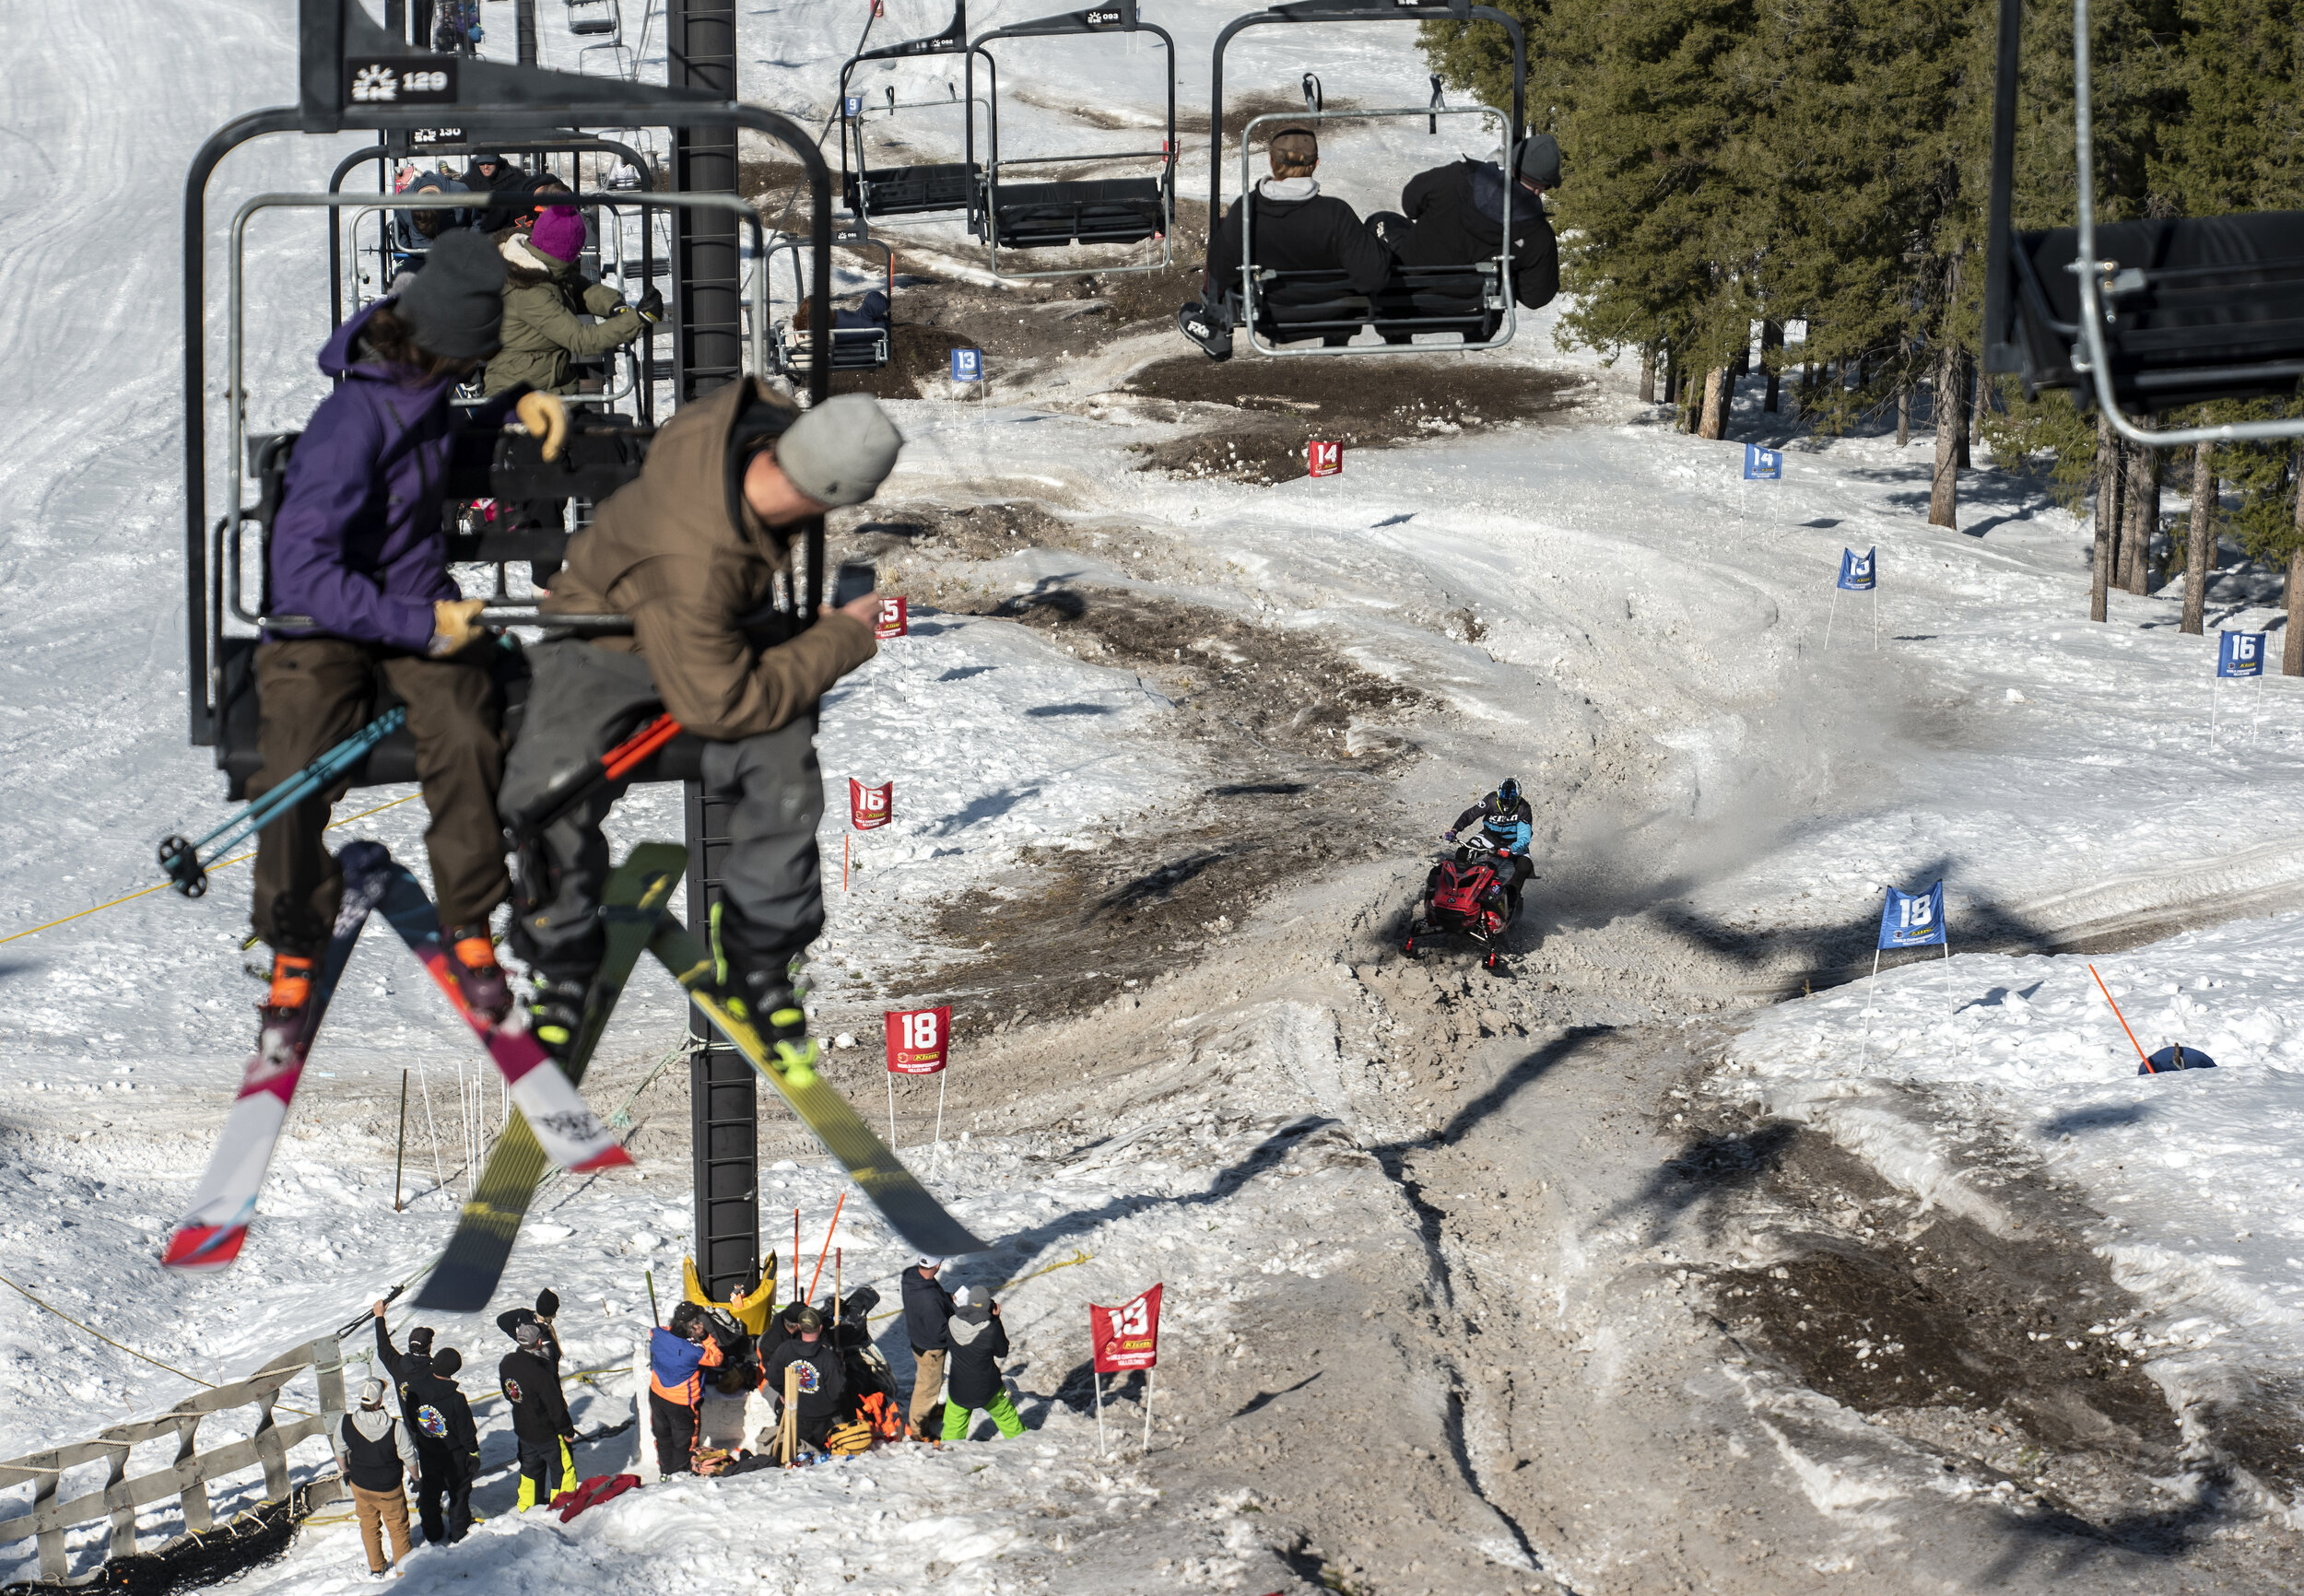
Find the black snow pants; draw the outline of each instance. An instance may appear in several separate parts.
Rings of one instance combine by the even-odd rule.
[[[723,936],[759,966],[799,952],[821,932],[824,917],[817,831],[825,802],[812,712],[772,733],[704,745],[701,774],[706,799],[726,804]],[[563,639],[527,650],[533,678],[523,722],[508,760],[499,806],[509,822],[560,777],[599,757],[662,710],[646,659]],[[612,860],[600,825],[623,786],[608,787],[542,833],[539,849],[522,863],[524,904],[511,933],[516,952],[548,979],[587,981],[603,954],[598,902]],[[701,909],[690,909],[695,930],[702,935]]]
[[[660,1471],[666,1476],[693,1470],[693,1451],[699,1418],[696,1409],[668,1400],[653,1390],[649,1392],[652,1431],[657,1449]]]

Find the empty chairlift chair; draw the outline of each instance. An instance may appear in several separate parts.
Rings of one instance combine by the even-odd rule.
[[[867,62],[905,60],[938,54],[965,54],[968,49],[964,0],[958,0],[952,22],[940,33],[862,53],[843,64],[840,78],[841,136],[841,195],[859,233],[868,233],[876,221],[940,218],[957,214],[974,217],[982,175],[974,161],[918,163],[872,168],[865,141],[866,119],[875,110],[869,96],[850,87],[857,68]],[[892,86],[885,90],[885,112],[891,116],[903,110],[931,110],[946,104],[962,109],[960,98],[947,87],[949,100],[899,100]],[[973,107],[965,108],[972,127]]]
[[[988,248],[994,275],[1005,280],[1161,270],[1170,262],[1177,142],[1173,41],[1164,29],[1140,19],[1135,0],[1119,0],[1118,4],[1021,23],[986,32],[969,48],[968,78],[971,101],[968,149],[970,167],[975,162],[973,93],[976,62],[981,55],[987,71],[987,142],[982,203],[974,226]],[[1001,154],[996,58],[987,47],[1004,39],[1143,35],[1158,41],[1165,56],[1166,110],[1162,141],[1158,150],[1099,152],[1010,159]],[[1033,271],[1004,269],[1002,253],[1092,246],[1127,246],[1152,241],[1162,244],[1158,258],[1123,266],[1091,264]],[[1006,175],[1015,169],[1111,162],[1157,162],[1158,175],[1017,182]]]
[[[2028,392],[2061,387],[2102,408],[2114,428],[2131,441],[2156,446],[2304,437],[2304,417],[2150,430],[2137,417],[2218,400],[2295,396],[2304,377],[2304,211],[2285,211],[2097,224],[2087,0],[2074,0],[2077,226],[2018,233],[2013,227],[2014,166],[2022,0],[2001,0],[1989,218],[1983,366],[1988,372],[2019,374]]]
[[[1455,335],[1461,342],[1438,347],[1457,352],[1498,347],[1510,343],[1517,327],[1511,284],[1510,208],[1504,220],[1505,253],[1490,260],[1454,265],[1395,266],[1388,281],[1371,295],[1351,292],[1342,271],[1276,271],[1253,265],[1253,205],[1244,211],[1242,297],[1237,323],[1249,332],[1248,346],[1260,354],[1278,356],[1351,356],[1432,353],[1435,346],[1412,343],[1419,335]],[[1524,129],[1525,50],[1521,25],[1500,10],[1462,0],[1304,0],[1237,18],[1218,34],[1212,55],[1210,225],[1223,216],[1224,53],[1232,38],[1246,29],[1267,25],[1362,21],[1489,21],[1505,28],[1512,49],[1512,97],[1509,116],[1487,106],[1449,108],[1435,85],[1427,105],[1327,112],[1315,76],[1304,75],[1305,111],[1256,115],[1241,131],[1238,169],[1240,194],[1252,192],[1251,159],[1254,131],[1267,123],[1323,125],[1335,121],[1422,118],[1435,135],[1442,118],[1473,117],[1494,121],[1508,152],[1517,147]],[[1365,328],[1377,334],[1381,342],[1280,348],[1282,343],[1356,334]],[[1517,191],[1507,184],[1507,207]]]

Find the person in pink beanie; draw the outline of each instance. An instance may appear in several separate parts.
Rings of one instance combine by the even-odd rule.
[[[571,360],[573,357],[599,355],[629,343],[663,314],[662,296],[652,287],[636,305],[627,305],[617,292],[585,278],[576,265],[587,238],[583,218],[574,207],[560,205],[543,210],[527,234],[511,234],[500,248],[509,268],[503,291],[502,349],[488,359],[482,393],[491,395],[524,384],[547,393],[572,393]]]

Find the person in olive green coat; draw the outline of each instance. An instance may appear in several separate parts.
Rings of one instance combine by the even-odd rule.
[[[615,290],[587,281],[574,266],[585,242],[582,220],[573,207],[555,206],[539,217],[530,234],[508,237],[500,248],[509,266],[505,287],[501,350],[488,360],[482,393],[488,396],[524,384],[546,393],[572,393],[571,357],[600,355],[632,341],[662,313],[662,296],[652,288],[636,307],[628,305]],[[601,319],[587,325],[579,314],[585,311]]]

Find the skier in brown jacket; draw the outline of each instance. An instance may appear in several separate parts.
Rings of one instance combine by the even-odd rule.
[[[633,618],[632,637],[560,638],[530,648],[533,688],[500,794],[500,813],[515,819],[558,778],[601,755],[661,710],[705,742],[701,778],[706,795],[733,804],[722,879],[726,899],[714,932],[728,998],[747,1011],[768,1043],[802,1058],[810,1047],[792,968],[824,923],[816,833],[824,801],[813,735],[821,694],[876,653],[873,594],[823,613],[805,629],[773,606],[776,574],[791,570],[788,534],[811,517],[871,498],[893,467],[903,440],[874,399],[837,396],[805,413],[749,379],[683,408],[657,435],[641,476],[603,503],[592,526],[574,536],[542,608],[558,614],[625,613]],[[621,787],[613,787],[543,831],[535,855],[521,862],[523,911],[513,923],[513,945],[534,970],[533,1028],[547,1049],[563,1052],[580,1026],[586,990],[604,950],[597,907],[610,862],[600,824]]]

